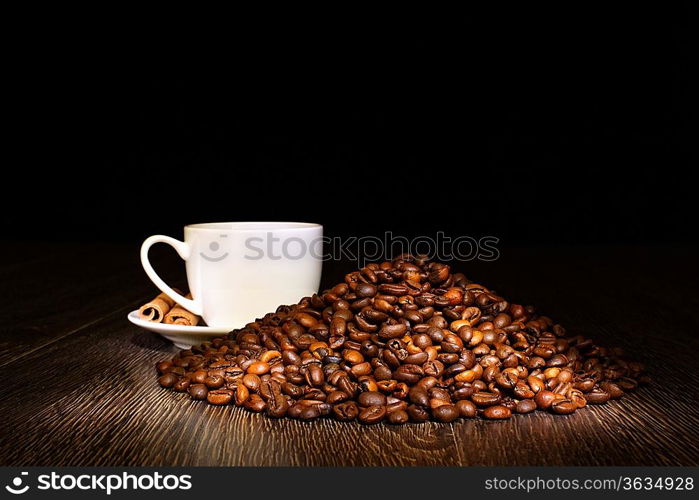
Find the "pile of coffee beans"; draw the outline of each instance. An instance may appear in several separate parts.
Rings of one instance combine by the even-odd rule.
[[[346,275],[343,283],[292,306],[280,306],[277,311],[223,337],[180,352],[174,359],[157,363],[160,385],[215,405],[235,405],[270,416],[311,420],[325,416],[342,421],[358,421],[365,424],[436,421],[449,422],[462,418],[509,419],[513,413],[528,413],[538,409],[566,416],[589,404],[603,404],[648,381],[642,364],[625,359],[622,350],[605,348],[580,335],[569,335],[563,327],[530,307],[512,303],[482,285],[471,281],[460,273],[451,273],[450,266],[406,255],[390,261],[370,265]]]

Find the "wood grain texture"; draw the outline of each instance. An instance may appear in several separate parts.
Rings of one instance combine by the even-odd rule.
[[[30,244],[6,244],[2,250],[3,264],[0,268],[0,326],[0,366],[48,343],[55,341],[103,318],[118,308],[131,304],[134,308],[157,293],[144,273],[140,272],[139,245],[87,244],[49,244],[37,242]],[[183,266],[172,250],[168,252],[161,248],[153,248],[158,264],[157,268],[174,283],[183,286]]]
[[[314,422],[274,420],[233,407],[213,407],[157,386],[153,364],[177,352],[167,341],[127,323],[125,316],[139,296],[153,290],[143,283],[140,268],[127,258],[128,250],[111,248],[111,258],[99,259],[105,273],[66,285],[52,315],[33,310],[21,293],[5,310],[24,311],[28,316],[0,331],[8,356],[2,369],[6,383],[0,389],[0,408],[4,421],[0,431],[0,465],[250,465],[699,465],[699,413],[697,409],[697,306],[691,250],[511,250],[494,263],[467,263],[458,267],[515,300],[533,303],[565,324],[610,345],[621,345],[648,364],[656,382],[620,400],[565,416],[536,413],[501,422],[475,420],[402,426],[345,424],[325,419]],[[48,326],[39,337],[24,342],[32,348],[17,356],[15,345],[37,314],[46,314],[46,324],[60,325],[54,339]],[[59,253],[38,266],[24,268],[43,272],[57,267],[65,257]],[[330,283],[352,264],[327,266],[324,283]],[[128,285],[135,289],[114,291],[95,279]],[[87,307],[81,315],[74,308]]]

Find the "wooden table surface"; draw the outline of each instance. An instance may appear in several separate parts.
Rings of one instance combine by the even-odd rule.
[[[143,466],[196,465],[699,465],[699,365],[698,361],[699,303],[696,248],[604,248],[504,249],[498,262],[463,262],[455,267],[516,302],[533,304],[572,330],[586,333],[605,345],[620,345],[649,366],[654,383],[608,405],[587,408],[569,416],[554,416],[538,412],[499,422],[463,420],[448,424],[429,423],[402,426],[346,424],[325,419],[308,423],[290,420],[274,420],[233,407],[213,407],[158,387],[153,364],[177,352],[169,342],[128,322],[125,315],[156,293],[138,263],[138,245],[13,243],[3,245],[0,269],[1,298],[0,361],[4,382],[0,388],[0,465],[139,465]],[[170,250],[153,249],[154,259],[166,280],[182,285],[184,269]],[[353,265],[332,263],[325,266],[324,286],[338,281]]]

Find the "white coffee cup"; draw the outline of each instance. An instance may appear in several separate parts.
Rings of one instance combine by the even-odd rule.
[[[317,224],[284,222],[231,222],[196,224],[184,226],[184,241],[161,235],[150,236],[141,246],[141,261],[146,274],[160,290],[188,310],[203,317],[208,325],[216,327],[239,328],[269,312],[274,312],[279,305],[295,304],[302,298],[318,291],[322,268],[322,226]],[[192,299],[186,298],[176,292],[158,276],[148,259],[148,251],[153,244],[162,242],[171,245],[186,263],[187,278]]]

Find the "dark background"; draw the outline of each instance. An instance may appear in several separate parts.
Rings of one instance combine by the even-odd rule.
[[[3,239],[139,241],[153,232],[179,236],[186,223],[238,220],[298,220],[324,223],[326,235],[406,234],[495,235],[504,245],[673,244],[696,242],[695,226],[688,220],[695,188],[688,180],[695,137],[689,130],[694,112],[690,98],[688,13],[680,6],[600,6],[568,11],[547,9],[419,16],[410,19],[329,17],[303,26],[281,20],[243,34],[236,28],[194,31],[179,24],[180,33],[135,42],[124,28],[117,37],[101,36],[99,25],[83,36],[67,31],[44,46],[32,76],[17,74],[28,112],[18,130],[29,133],[31,143],[3,201]]]
[[[371,7],[343,4],[344,11],[282,12],[268,4],[258,17],[231,11],[197,13],[189,3],[174,22],[175,3],[148,18],[142,5],[131,11],[109,4],[109,12],[60,4],[55,15],[36,5],[24,21],[12,15],[3,54],[4,109],[20,108],[5,117],[0,246],[0,362],[5,380],[1,387],[0,464],[24,465],[699,465],[697,340],[696,187],[691,174],[697,166],[694,95],[699,85],[688,78],[697,54],[690,45],[690,15],[679,4],[595,3],[514,8],[498,1],[491,11],[421,11],[406,16],[407,2],[385,16]],[[309,433],[306,423],[268,421],[230,411],[224,418],[212,418],[211,408],[163,399],[151,367],[176,351],[168,342],[127,322],[125,316],[158,293],[139,265],[139,242],[154,232],[180,236],[182,225],[193,222],[268,219],[320,221],[329,235],[403,234],[497,235],[502,251],[496,262],[454,262],[453,268],[518,303],[532,304],[568,328],[606,346],[623,346],[631,358],[646,363],[654,382],[626,399],[552,420],[541,412],[497,424],[476,419],[446,427],[356,428],[328,423]],[[159,244],[150,258],[165,281],[185,289],[184,266],[172,248]],[[323,289],[338,282],[356,263],[336,259],[323,264]]]

